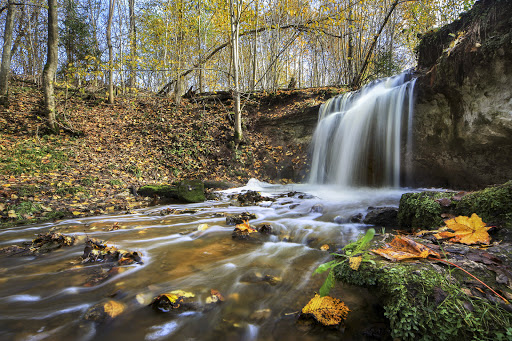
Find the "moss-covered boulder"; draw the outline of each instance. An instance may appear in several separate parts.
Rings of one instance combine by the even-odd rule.
[[[153,197],[158,196],[162,198],[177,198],[177,194],[178,192],[176,186],[166,185],[146,185],[141,187],[137,190],[137,194],[143,196],[149,197]]]
[[[468,193],[442,192],[435,192],[431,191],[415,193],[406,193],[402,195],[398,213],[398,222],[401,229],[436,229],[443,224],[443,217],[458,215],[470,216],[475,212],[487,224],[501,228],[506,227],[510,232],[512,229],[512,180],[504,184],[488,187],[482,190]]]
[[[137,192],[140,196],[157,197],[179,201],[179,202],[196,203],[205,201],[205,194],[203,182],[198,180],[183,180],[185,181],[178,182],[171,185],[147,185],[140,188]]]
[[[462,215],[466,215],[468,216],[473,213],[478,214],[486,223],[494,225],[503,226],[512,229],[512,180],[506,183],[501,185],[489,187],[483,190],[471,193],[463,196],[456,206],[456,213]]]
[[[362,262],[358,270],[353,270],[347,261],[343,262],[333,270],[337,280],[347,284],[365,287],[378,298],[384,310],[384,315],[389,321],[392,339],[409,340],[510,340],[512,336],[512,307],[460,270],[449,267],[444,263],[428,260],[397,262],[391,262],[370,253],[371,261]],[[470,249],[464,246],[452,246],[453,254],[446,252],[449,261],[459,264],[483,280],[489,285],[507,297],[512,294],[511,290],[507,286],[508,274],[506,280],[498,280],[497,273],[509,268],[510,257],[500,255],[503,250],[486,250]],[[379,236],[372,241],[367,249],[381,248],[383,239]],[[389,242],[394,236],[387,234],[385,239]],[[431,246],[427,241],[416,240]],[[506,248],[511,248],[509,243]]]
[[[442,224],[442,220],[441,216],[442,212],[440,199],[450,197],[455,194],[451,192],[421,192],[419,193],[406,193],[402,195],[399,206],[398,215],[398,221],[400,228],[405,229],[417,228],[424,229],[435,229]]]
[[[190,203],[196,203],[205,201],[205,196],[204,185],[202,181],[196,180],[188,180],[186,181],[181,181],[177,186],[178,198]]]

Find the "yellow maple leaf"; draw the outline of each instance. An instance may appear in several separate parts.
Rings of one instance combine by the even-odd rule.
[[[240,230],[238,231],[250,233],[257,232],[257,230],[251,227],[247,220],[242,223],[243,224],[239,224],[235,226],[235,230]]]
[[[327,296],[320,297],[317,293],[308,303],[302,310],[302,314],[311,314],[317,321],[326,326],[331,326],[340,324],[344,320],[345,320],[350,310],[344,303],[338,299]]]
[[[433,235],[438,239],[452,238],[448,241],[462,243],[469,245],[481,243],[486,244],[490,244],[490,237],[487,231],[490,229],[477,214],[473,213],[471,217],[464,216],[460,216],[446,221],[446,228],[455,232],[443,231]]]
[[[426,246],[413,240],[406,237],[400,236],[396,236],[389,244],[385,244],[382,248],[378,249],[372,250],[371,251],[380,255],[392,261],[398,261],[406,259],[426,258],[430,255],[435,257],[440,258],[440,255]]]

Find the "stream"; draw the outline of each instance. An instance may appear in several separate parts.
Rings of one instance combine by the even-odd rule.
[[[330,293],[345,302],[350,310],[344,330],[321,327],[297,322],[298,313],[319,289],[326,274],[312,275],[316,267],[330,258],[329,253],[340,249],[369,227],[360,223],[350,223],[350,217],[358,213],[365,214],[370,206],[397,206],[403,190],[365,189],[350,190],[324,185],[271,185],[252,179],[246,187],[220,192],[223,199],[196,204],[159,206],[138,210],[134,213],[73,219],[52,223],[14,227],[0,231],[0,248],[33,240],[37,234],[52,231],[74,236],[83,242],[37,256],[0,256],[0,340],[160,340],[308,340],[339,339],[341,334],[345,340],[372,339],[371,330],[383,327],[382,313],[376,310],[376,298],[365,289],[338,284]],[[120,266],[115,275],[96,285],[89,285],[90,278],[105,270],[98,264],[80,264],[86,237],[97,238],[121,249],[141,252],[143,264]],[[258,215],[250,224],[269,223],[274,233],[255,242],[232,239],[233,227],[226,224],[225,214],[247,212]],[[176,314],[155,311],[148,306],[155,296],[178,289],[194,293],[200,306],[210,308]],[[124,312],[111,321],[99,323],[82,319],[89,307],[112,298],[126,305]],[[238,207],[233,205],[228,196],[245,190],[259,190],[262,195],[273,197],[276,201],[261,202],[258,206]],[[219,291],[226,300],[215,304],[205,304],[211,289]],[[166,209],[197,210],[193,213],[160,215]],[[328,244],[331,251],[321,251],[320,246]],[[197,229],[201,224],[208,224],[207,230]],[[117,222],[120,229],[108,231]]]

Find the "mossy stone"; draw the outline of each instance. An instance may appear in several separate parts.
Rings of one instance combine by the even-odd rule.
[[[486,188],[480,191],[471,193],[461,198],[460,202],[457,203],[456,208],[457,214],[469,216],[474,213],[480,216],[484,222],[504,226],[508,228],[512,228],[512,181],[508,181],[507,183],[500,185]]]
[[[440,267],[435,268],[432,263],[425,261],[418,263],[391,263],[375,257],[373,263],[363,263],[357,271],[350,268],[347,261],[335,268],[334,272],[337,280],[347,284],[366,287],[378,297],[384,309],[384,314],[389,320],[392,338],[403,340],[508,340],[507,335],[512,335],[512,314],[494,303],[481,299],[475,299],[466,295],[462,289],[461,284]]]
[[[172,198],[174,199],[178,197],[178,191],[176,187],[168,185],[145,185],[138,189],[137,193],[142,196],[146,196],[150,197],[157,196],[164,198]]]
[[[206,200],[204,192],[204,182],[197,180],[186,180],[180,182],[177,187],[178,198],[187,202],[192,203],[204,202]]]
[[[439,203],[434,200],[448,195],[446,193],[432,192],[421,192],[419,193],[407,193],[403,194],[400,200],[398,215],[398,221],[400,228],[405,229],[417,228],[424,229],[437,229],[442,223],[441,215],[442,211]]]

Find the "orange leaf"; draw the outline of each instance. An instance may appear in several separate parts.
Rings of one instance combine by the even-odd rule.
[[[382,249],[371,250],[371,251],[380,255],[392,261],[398,261],[406,259],[426,258],[430,255],[435,257],[440,258],[440,255],[426,246],[420,243],[418,243],[406,237],[400,236],[396,236],[389,244],[385,244]]]
[[[433,235],[438,239],[451,238],[449,241],[463,243],[468,245],[480,243],[485,244],[490,244],[490,237],[487,231],[490,229],[477,214],[473,213],[471,217],[461,216],[446,221],[446,227],[455,232],[441,232]]]

